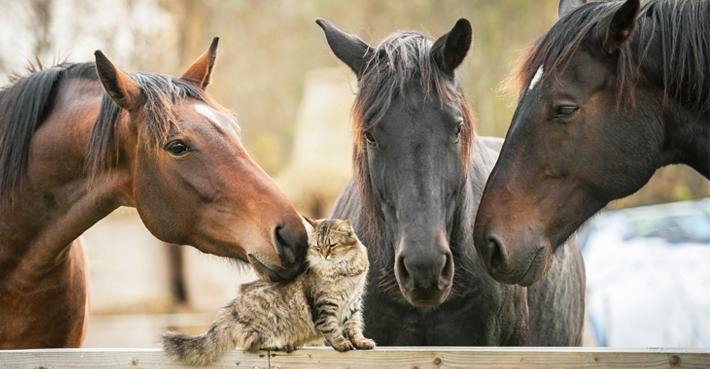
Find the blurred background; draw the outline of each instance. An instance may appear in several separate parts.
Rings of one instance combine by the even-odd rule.
[[[281,0],[28,0],[24,1],[0,0],[0,85],[5,85],[12,74],[22,73],[31,61],[49,65],[63,61],[92,61],[95,49],[100,49],[126,71],[152,71],[178,75],[205,49],[214,35],[221,37],[217,61],[209,90],[216,100],[234,112],[242,128],[245,145],[256,161],[277,180],[302,213],[317,217],[326,215],[350,175],[351,134],[349,113],[356,86],[354,76],[332,55],[314,19],[321,16],[374,45],[391,32],[403,29],[414,29],[436,37],[448,31],[458,18],[467,17],[474,26],[474,45],[458,74],[478,119],[478,134],[504,136],[515,106],[515,96],[500,87],[526,47],[541,35],[556,19],[557,0],[411,0],[407,1]],[[649,184],[633,196],[611,203],[609,212],[595,217],[580,234],[588,269],[590,326],[586,341],[589,345],[636,346],[710,346],[710,204],[700,199],[710,197],[710,182],[685,166],[673,166],[659,170]],[[154,347],[161,331],[168,327],[196,333],[211,321],[217,309],[234,297],[238,284],[254,277],[248,269],[183,246],[164,245],[145,230],[134,210],[121,208],[85,233],[91,271],[91,313],[86,347]],[[627,210],[622,209],[681,201],[679,205],[660,205]],[[632,298],[625,291],[636,291]]]

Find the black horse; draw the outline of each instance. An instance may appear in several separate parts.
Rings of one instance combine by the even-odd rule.
[[[589,3],[569,1],[560,1],[560,18],[532,49],[518,72],[521,88],[520,99],[499,159],[487,184],[478,212],[474,239],[491,275],[501,282],[529,284],[543,277],[553,254],[580,225],[610,201],[633,193],[647,182],[657,168],[670,164],[684,163],[710,179],[710,1],[650,0],[642,4],[637,0]],[[527,222],[510,222],[511,217],[519,217]]]
[[[343,32],[324,20],[318,20],[335,55],[357,74],[359,86],[354,109],[354,178],[337,201],[333,216],[350,218],[368,248],[371,266],[364,310],[366,333],[381,345],[571,345],[580,344],[584,305],[584,272],[580,254],[575,245],[561,250],[547,279],[529,288],[501,284],[489,277],[478,257],[472,239],[474,218],[484,184],[496,159],[500,143],[487,141],[475,136],[473,116],[455,76],[455,70],[463,60],[470,46],[472,34],[470,23],[461,18],[450,32],[435,41],[417,32],[396,32],[374,49],[355,36]],[[511,217],[511,222],[524,220]]]

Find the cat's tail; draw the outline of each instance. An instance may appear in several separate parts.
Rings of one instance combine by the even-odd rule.
[[[173,359],[192,365],[201,366],[209,364],[215,361],[225,353],[235,348],[236,344],[233,337],[229,323],[222,319],[218,319],[210,327],[207,331],[200,335],[196,336],[191,336],[176,332],[167,332],[162,337],[162,342],[163,348],[166,354]]]

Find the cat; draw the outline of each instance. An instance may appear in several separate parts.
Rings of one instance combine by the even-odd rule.
[[[373,349],[376,342],[363,336],[362,302],[369,265],[366,248],[356,236],[349,220],[323,219],[313,221],[304,217],[309,241],[307,256],[308,267],[304,273],[290,282],[275,283],[259,280],[241,286],[240,295],[222,309],[217,318],[203,335],[190,336],[170,331],[162,336],[164,351],[172,358],[193,365],[206,365],[216,360],[226,352],[238,346],[251,353],[263,349],[280,350],[290,352],[307,343],[324,341],[340,352],[356,349]]]

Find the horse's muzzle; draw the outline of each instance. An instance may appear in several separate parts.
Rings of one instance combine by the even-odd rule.
[[[504,238],[500,237],[492,232],[485,232],[483,237],[477,247],[482,261],[491,276],[498,281],[507,284],[517,284],[523,286],[530,286],[545,275],[551,264],[552,252],[548,241],[544,241],[541,237],[530,237],[531,241],[523,242],[524,247],[511,249],[514,245],[505,242]]]
[[[432,252],[409,252],[405,249],[398,253],[395,263],[395,275],[402,294],[410,304],[420,307],[436,307],[445,301],[449,294],[451,289],[454,271],[453,258],[449,250],[444,251],[436,250]]]
[[[248,255],[250,263],[259,275],[264,278],[274,282],[292,280],[303,272],[307,266],[305,260],[308,247],[307,239],[299,236],[305,236],[305,233],[301,235],[290,232],[284,227],[280,226],[276,226],[273,233],[273,240],[276,249],[281,260],[281,266],[272,266],[261,260],[257,256],[252,254]]]

